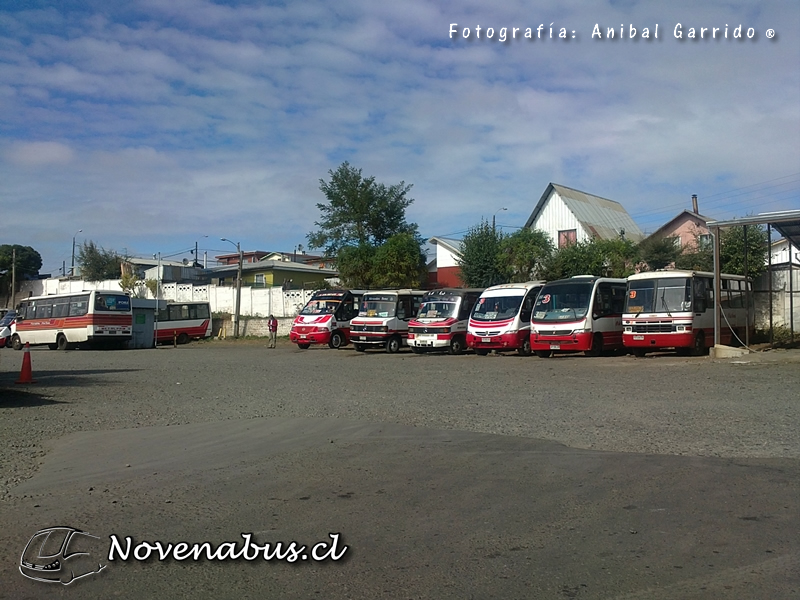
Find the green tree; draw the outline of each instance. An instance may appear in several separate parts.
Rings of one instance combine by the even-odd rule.
[[[511,272],[510,282],[524,282],[539,279],[547,262],[553,254],[554,246],[547,233],[524,227],[512,234],[503,237],[500,243],[501,252]]]
[[[393,288],[419,287],[426,275],[426,256],[422,253],[418,239],[410,233],[399,233],[392,236],[382,245],[377,248],[373,260],[373,272],[375,276],[375,283],[376,287]]]
[[[366,243],[360,245],[344,246],[339,249],[337,260],[337,267],[342,285],[347,288],[360,289],[370,289],[374,287],[373,264],[376,252],[375,247]]]
[[[98,246],[92,240],[88,240],[83,243],[79,250],[78,257],[78,262],[81,267],[81,274],[82,278],[88,281],[100,281],[110,279],[119,279],[121,276],[121,269],[122,257],[113,250],[106,250]]]
[[[417,234],[417,225],[406,223],[405,211],[414,200],[406,196],[412,186],[403,182],[390,186],[375,182],[375,177],[362,177],[362,169],[357,169],[345,162],[335,171],[329,171],[330,181],[320,180],[320,189],[328,200],[327,204],[316,204],[323,217],[314,224],[319,228],[307,236],[311,248],[324,248],[328,256],[336,256],[341,247],[367,244],[377,247],[397,233]]]
[[[650,270],[654,270],[663,269],[676,261],[681,250],[675,243],[675,239],[671,237],[655,237],[651,236],[641,241],[638,246],[639,257],[641,261],[645,262]]]
[[[511,278],[512,271],[507,258],[503,253],[504,234],[498,231],[483,219],[479,224],[469,229],[463,239],[461,256],[457,261],[461,271],[461,279],[467,287],[476,287],[483,288],[509,282]]]
[[[728,274],[745,275],[750,278],[755,278],[766,270],[767,253],[769,249],[769,243],[766,229],[762,225],[755,226],[751,225],[746,227],[747,235],[747,268],[745,272],[745,229],[742,225],[723,229],[720,233],[720,255],[721,271]]]
[[[27,277],[37,275],[42,265],[42,260],[40,254],[36,250],[29,246],[4,244],[0,246],[0,274],[0,292],[5,297],[10,298],[11,293],[12,271],[12,255],[15,255],[15,270],[17,289],[19,289],[19,283]]]
[[[402,182],[389,186],[376,182],[374,177],[363,177],[362,171],[345,162],[335,171],[329,171],[330,181],[320,180],[320,188],[328,202],[317,204],[322,216],[315,224],[318,228],[307,235],[311,248],[324,248],[327,256],[335,257],[342,282],[349,287],[370,288],[377,286],[390,287],[418,285],[424,272],[425,257],[422,251],[423,240],[419,237],[417,224],[406,222],[406,210],[414,200],[407,195],[412,186]]]
[[[590,275],[623,278],[633,273],[637,254],[636,245],[629,240],[620,238],[609,240],[594,239],[583,241],[560,248],[552,256],[543,269],[544,278],[550,281],[580,275]]]

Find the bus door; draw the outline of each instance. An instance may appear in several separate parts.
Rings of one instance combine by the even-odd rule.
[[[601,333],[603,337],[603,346],[607,348],[622,348],[622,316],[626,291],[626,283],[600,282],[595,289],[591,313],[592,333]]]

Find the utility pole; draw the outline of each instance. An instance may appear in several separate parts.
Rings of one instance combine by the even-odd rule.
[[[239,325],[240,317],[241,295],[242,276],[243,266],[243,253],[239,242],[234,243],[230,240],[225,238],[221,238],[221,241],[225,241],[235,245],[238,253],[238,270],[236,286],[236,296],[234,322],[234,338],[238,339],[240,330]]]
[[[16,249],[12,247],[12,276],[11,299],[11,304],[10,308],[15,310],[16,306],[15,299],[16,277]]]

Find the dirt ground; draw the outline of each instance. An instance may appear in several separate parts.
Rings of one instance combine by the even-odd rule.
[[[0,585],[0,598],[43,597],[377,598],[788,598],[800,595],[800,436],[799,351],[774,351],[725,360],[658,354],[646,358],[561,356],[555,357],[413,355],[314,348],[303,352],[284,339],[274,351],[262,340],[218,341],[137,351],[30,351],[35,385],[16,385],[23,353],[0,349]],[[202,560],[97,558],[108,566],[68,585],[31,581],[17,570],[24,546],[37,530],[58,525],[77,527],[107,542],[112,535],[153,543],[243,543],[245,532],[260,544],[295,541],[307,549],[336,535],[346,548],[340,560]]]

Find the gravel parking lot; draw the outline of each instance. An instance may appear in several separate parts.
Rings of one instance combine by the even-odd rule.
[[[3,580],[20,542],[7,534],[14,515],[36,515],[31,506],[37,475],[63,441],[81,432],[102,432],[180,426],[223,428],[225,422],[278,418],[294,423],[297,419],[405,426],[397,435],[408,436],[413,429],[450,431],[459,435],[496,434],[515,443],[558,443],[575,450],[608,452],[668,457],[712,457],[701,465],[755,464],[797,472],[800,453],[799,352],[776,352],[734,360],[678,357],[667,353],[641,359],[628,356],[592,358],[570,355],[547,359],[502,355],[488,357],[369,353],[315,348],[304,352],[282,340],[274,351],[259,341],[211,342],[155,350],[54,352],[35,348],[31,353],[35,385],[15,386],[23,354],[0,349],[0,490],[3,505]],[[558,597],[611,597],[595,583],[585,589],[565,584]],[[797,565],[796,546],[775,567],[779,570]],[[275,590],[287,597],[305,597],[306,588],[292,595],[280,575]],[[781,498],[796,496],[797,480],[785,480]],[[371,597],[343,586],[330,597]],[[664,597],[693,597],[690,590],[676,588]],[[521,590],[510,588],[496,597],[526,597]],[[671,573],[662,583],[676,586],[684,580]],[[790,578],[780,590],[796,589],[796,578]],[[620,594],[637,586],[621,583],[615,590]],[[324,431],[334,445],[336,432]],[[796,502],[781,509],[796,512]],[[375,596],[397,597],[374,590]]]

